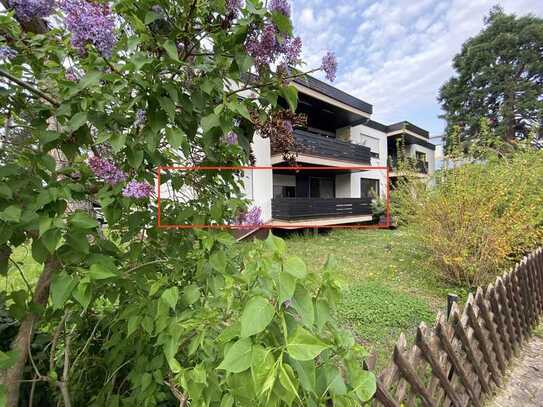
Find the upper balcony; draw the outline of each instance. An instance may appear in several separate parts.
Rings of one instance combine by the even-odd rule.
[[[409,170],[416,174],[427,175],[429,171],[429,165],[428,161],[421,160],[411,157],[406,157],[406,165]],[[390,167],[391,165],[392,171],[391,176],[395,176],[399,175],[398,166],[398,161],[397,157],[392,157],[389,161]]]
[[[364,146],[298,129],[294,129],[294,136],[298,155],[297,162],[321,165],[340,166],[345,166],[349,165],[358,166],[370,165],[371,152],[369,148]],[[284,151],[278,151],[272,148],[272,164],[276,164],[283,161],[282,155]]]

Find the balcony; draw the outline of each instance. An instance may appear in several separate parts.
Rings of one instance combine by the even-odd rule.
[[[428,174],[429,165],[428,161],[418,160],[409,156],[406,160],[407,169],[420,174]],[[393,172],[398,172],[398,161],[397,157],[394,157],[388,160],[390,164]]]
[[[356,144],[345,141],[327,137],[306,131],[296,129],[294,132],[295,141],[298,154],[301,159],[298,161],[303,161],[303,156],[307,156],[327,159],[333,161],[352,163],[359,165],[370,165],[371,152],[369,148]],[[282,155],[283,151],[278,151],[272,147],[272,155]]]
[[[371,215],[371,199],[359,198],[274,198],[272,201],[272,218],[290,221],[295,220],[302,220],[329,217],[348,217],[366,215]]]

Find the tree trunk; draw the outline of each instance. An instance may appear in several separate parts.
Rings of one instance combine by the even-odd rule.
[[[24,368],[28,359],[29,351],[35,323],[39,320],[39,316],[30,311],[23,320],[21,324],[17,335],[10,350],[18,352],[18,356],[15,365],[7,369],[3,377],[3,383],[6,388],[6,407],[18,407],[20,383],[21,382]],[[33,304],[37,304],[39,308],[45,307],[47,303],[49,295],[49,290],[53,273],[60,265],[59,260],[55,257],[49,257],[46,261],[42,272],[35,288],[33,299]]]

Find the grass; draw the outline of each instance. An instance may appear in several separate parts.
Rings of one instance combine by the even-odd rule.
[[[295,236],[286,239],[289,252],[302,257],[310,270],[320,270],[329,255],[335,256],[337,266],[337,273],[342,285],[343,299],[338,309],[337,318],[341,324],[352,329],[362,343],[366,344],[370,352],[377,352],[377,367],[381,368],[388,364],[393,347],[400,333],[404,332],[412,339],[416,326],[422,321],[433,323],[437,312],[446,308],[447,292],[458,291],[444,284],[438,279],[434,270],[428,265],[415,237],[402,228],[397,230],[336,230],[327,235],[311,236]]]

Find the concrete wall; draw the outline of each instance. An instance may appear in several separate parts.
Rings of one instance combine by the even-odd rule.
[[[249,198],[253,200],[255,206],[259,206],[262,210],[262,219],[264,223],[270,222],[272,217],[271,208],[271,200],[273,196],[273,179],[272,170],[264,169],[254,169],[250,170],[245,170],[245,189]],[[265,139],[255,134],[253,138],[252,148],[255,158],[255,166],[271,166],[271,152],[269,139]]]
[[[339,174],[341,175],[336,175],[335,180],[335,192],[337,198],[351,198],[352,196],[351,178],[351,174]]]
[[[371,158],[371,166],[379,166],[386,167],[388,154],[386,133],[380,131],[362,124],[351,128],[351,142],[363,145],[370,147],[372,152],[379,154],[379,158]],[[380,180],[380,194],[383,199],[386,195],[386,170],[370,170],[366,171],[356,172],[351,174],[351,197],[359,198],[361,194],[360,178],[364,178]],[[377,146],[372,140],[378,140]]]
[[[409,156],[415,158],[416,156],[416,152],[420,152],[425,153],[427,158],[429,170],[428,172],[429,176],[435,172],[435,151],[426,147],[415,144],[411,144],[409,147]]]

